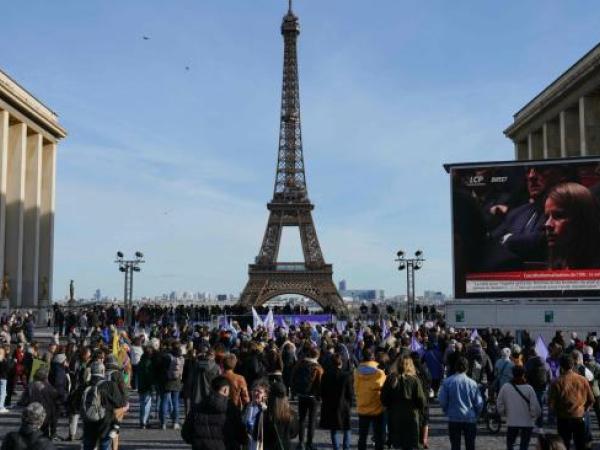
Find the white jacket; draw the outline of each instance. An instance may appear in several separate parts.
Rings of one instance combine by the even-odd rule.
[[[518,385],[514,385],[510,383],[505,383],[500,390],[497,400],[497,404],[498,412],[507,417],[507,426],[512,427],[534,427],[535,421],[541,414],[541,408],[534,390],[530,385],[526,384]],[[516,390],[519,389],[523,396],[529,400],[529,405]]]

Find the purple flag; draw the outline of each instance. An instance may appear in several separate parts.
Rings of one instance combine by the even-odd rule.
[[[388,330],[387,321],[383,319],[381,321],[382,339],[387,339],[389,336],[391,334],[389,328]]]
[[[410,347],[411,352],[417,352],[421,357],[424,353],[424,350],[422,344],[417,340],[415,336],[412,336],[411,340]]]
[[[545,343],[541,335],[538,335],[538,336],[535,342],[535,351],[538,356],[545,362],[549,356],[549,352]]]
[[[347,322],[342,320],[338,320],[336,323],[336,329],[339,335],[342,335],[346,327]]]
[[[218,326],[220,330],[225,329],[229,328],[229,324],[226,316],[220,316]]]
[[[479,336],[477,329],[473,329],[471,334],[470,337],[471,342],[477,339]]]

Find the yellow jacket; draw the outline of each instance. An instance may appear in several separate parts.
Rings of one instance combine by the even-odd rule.
[[[383,411],[383,406],[380,399],[381,390],[386,378],[385,372],[377,368],[378,365],[376,361],[368,361],[360,364],[354,373],[354,388],[356,396],[357,408],[358,415],[380,415]]]

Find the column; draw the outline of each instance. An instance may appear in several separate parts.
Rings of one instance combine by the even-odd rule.
[[[5,247],[6,209],[7,170],[7,161],[9,137],[9,116],[8,111],[0,110],[0,278],[3,277],[5,265],[4,251]]]
[[[579,107],[574,107],[562,111],[559,116],[560,124],[561,146],[561,156],[566,157],[581,156],[580,139],[579,116]]]
[[[8,275],[10,280],[10,307],[20,307],[22,298],[23,236],[25,185],[25,164],[27,136],[27,126],[23,123],[16,123],[9,126],[7,168],[7,179],[5,245],[5,271]]]
[[[596,95],[583,96],[579,100],[579,114],[580,136],[581,156],[593,155],[600,155],[600,96]]]
[[[515,146],[516,159],[521,161],[530,159],[529,156],[528,144],[528,140],[526,139],[516,143]]]
[[[41,199],[40,222],[39,272],[39,285],[41,290],[46,282],[47,286],[47,298],[43,298],[43,292],[40,290],[40,307],[47,306],[52,299],[53,275],[53,260],[54,226],[55,200],[56,153],[56,143],[44,143],[42,153],[42,186]]]
[[[42,136],[37,133],[32,133],[27,138],[25,181],[25,192],[23,246],[23,280],[22,307],[36,307],[38,300],[38,271],[40,228],[41,183],[42,167]]]
[[[543,147],[544,159],[560,158],[561,154],[560,131],[560,125],[558,119],[544,123],[542,130],[543,134]]]
[[[543,139],[541,129],[531,133],[528,136],[529,159],[534,160],[539,160],[544,158],[543,150]]]

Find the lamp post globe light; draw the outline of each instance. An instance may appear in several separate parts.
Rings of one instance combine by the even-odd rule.
[[[406,269],[407,277],[407,309],[408,315],[407,320],[411,325],[413,332],[415,329],[416,320],[415,315],[415,271],[421,269],[425,260],[423,256],[423,250],[418,250],[415,252],[414,257],[407,257],[403,250],[399,250],[397,253],[397,259],[395,260],[398,264],[398,270],[402,271]]]
[[[145,263],[143,252],[137,251],[135,253],[135,259],[125,259],[124,255],[121,251],[117,251],[115,263],[118,264],[119,271],[124,273],[124,306],[125,316],[124,318],[126,326],[131,324],[132,303],[133,295],[132,296],[133,288],[133,272],[141,272],[140,264]]]

